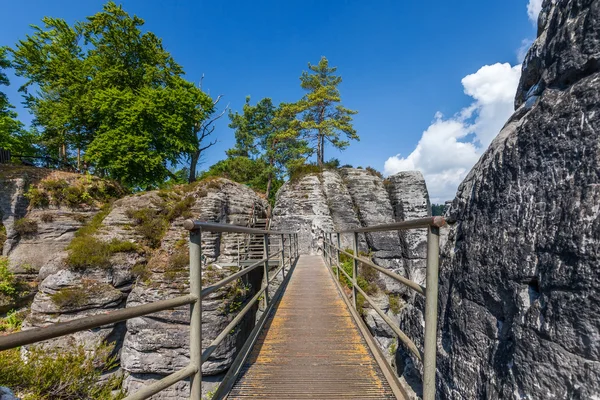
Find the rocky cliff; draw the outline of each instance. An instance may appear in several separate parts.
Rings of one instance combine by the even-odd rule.
[[[439,397],[443,399],[600,399],[600,148],[600,0],[545,1],[539,17],[538,37],[526,57],[515,103],[517,110],[461,185],[447,216],[457,221],[449,237],[440,279],[440,336],[438,380]]]
[[[115,200],[122,193],[112,193],[102,180],[33,168],[2,166],[3,182],[0,197],[3,224],[8,237],[3,248],[12,272],[21,277],[26,277],[35,294],[22,329],[40,326],[181,295],[188,291],[188,265],[187,232],[180,226],[185,217],[215,222],[246,225],[253,211],[266,210],[267,203],[249,188],[221,178],[204,181],[194,185],[127,196]],[[116,372],[125,374],[124,389],[129,390],[173,372],[189,363],[188,336],[189,306],[55,339],[43,345],[68,349],[80,345],[91,352],[102,342],[113,343],[113,353],[119,356],[121,369]],[[243,282],[233,283],[204,301],[203,343],[206,347],[235,315],[235,306],[254,294],[262,278],[259,270]],[[214,267],[212,263],[225,263],[237,258],[239,235],[204,233],[202,243],[205,267],[203,284],[220,279],[231,272],[227,267]],[[203,373],[209,381],[226,371],[254,324],[254,317],[251,312],[203,366]],[[187,389],[187,382],[180,382],[155,398],[174,398]],[[96,191],[101,185],[104,189],[101,197]],[[212,385],[203,385],[208,391]]]
[[[428,193],[423,176],[418,172],[402,172],[384,179],[372,169],[341,168],[337,170],[326,170],[320,173],[309,174],[286,183],[278,193],[273,213],[273,228],[299,231],[300,250],[305,253],[317,253],[322,242],[322,231],[340,231],[361,227],[425,217],[431,215]],[[377,232],[359,236],[359,250],[377,264],[424,285],[425,278],[426,230],[413,230],[408,232]],[[383,310],[404,329],[423,322],[422,305],[413,293],[400,284],[381,274],[373,272],[366,267],[362,272],[376,285],[371,294]],[[394,334],[384,321],[370,307],[364,307],[363,314],[366,322],[391,362],[396,363],[399,375],[405,374],[404,369],[411,370],[401,357],[396,361],[395,353],[397,346]],[[340,239],[342,248],[352,249],[353,244],[353,234],[343,234]],[[422,326],[413,333],[417,339],[422,335]]]

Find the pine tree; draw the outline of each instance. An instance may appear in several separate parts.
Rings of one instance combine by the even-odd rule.
[[[349,140],[360,140],[352,124],[352,116],[358,112],[346,108],[341,105],[341,99],[338,86],[342,81],[342,77],[334,75],[338,67],[330,67],[327,58],[323,57],[317,65],[308,64],[309,71],[304,71],[300,78],[302,88],[307,91],[306,95],[298,102],[290,106],[293,113],[297,115],[297,119],[293,125],[293,129],[297,130],[316,150],[317,162],[321,168],[324,163],[324,154],[326,143],[330,143],[335,148],[343,150],[349,145]],[[341,138],[343,133],[346,138]]]

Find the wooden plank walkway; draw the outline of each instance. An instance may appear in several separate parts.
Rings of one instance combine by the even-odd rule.
[[[268,320],[243,368],[237,381],[229,394],[228,399],[243,399],[251,397],[265,399],[395,399],[393,392],[341,296],[321,256],[303,256],[299,258],[287,288],[273,314]]]

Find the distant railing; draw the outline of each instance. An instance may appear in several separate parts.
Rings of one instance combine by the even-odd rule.
[[[218,346],[260,299],[264,298],[265,304],[269,305],[269,287],[281,271],[284,283],[286,277],[285,266],[291,267],[298,256],[298,237],[296,233],[261,230],[227,224],[223,224],[186,220],[183,224],[184,228],[190,231],[189,242],[189,257],[190,267],[189,272],[190,292],[186,295],[109,312],[104,314],[80,318],[66,322],[57,323],[44,327],[27,330],[0,337],[0,351],[47,340],[81,331],[95,328],[185,305],[190,305],[190,362],[188,366],[153,383],[128,396],[126,400],[146,399],[179,381],[190,378],[190,399],[199,400],[201,396],[201,368]],[[264,258],[205,288],[201,288],[202,266],[201,231],[228,233],[239,233],[264,236]],[[209,345],[206,349],[202,352],[202,299],[261,266],[264,268],[261,288],[245,305],[236,316]],[[269,254],[269,238],[276,235],[281,239],[281,249],[273,254]],[[275,259],[279,261],[279,268],[269,278],[269,261]]]
[[[430,217],[425,218],[331,233],[324,233],[323,250],[323,256],[330,267],[336,266],[338,282],[341,271],[351,283],[354,309],[358,309],[357,298],[357,292],[361,294],[374,310],[389,326],[415,357],[423,363],[423,400],[434,400],[436,388],[435,384],[436,370],[437,328],[438,279],[439,263],[439,228],[446,224],[443,217]],[[358,247],[358,233],[427,228],[426,286],[424,287],[419,284],[379,266],[368,260],[359,256]],[[421,295],[425,295],[425,321],[424,352],[420,351],[413,341],[395,324],[357,284],[359,262],[378,271],[410,288]],[[342,249],[340,243],[340,236],[344,233],[353,233],[353,254]],[[353,259],[352,277],[341,267],[340,258],[341,252]],[[332,234],[336,235],[336,244],[333,243]]]

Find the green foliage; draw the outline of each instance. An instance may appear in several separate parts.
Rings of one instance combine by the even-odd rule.
[[[154,187],[169,175],[168,166],[177,164],[182,157],[197,148],[198,142],[195,126],[209,115],[213,108],[212,99],[183,77],[183,70],[163,47],[161,40],[150,32],[142,32],[143,20],[127,13],[113,2],[109,0],[100,12],[72,25],[59,18],[43,17],[43,27],[33,26],[34,32],[19,42],[12,52],[16,74],[25,78],[27,83],[20,89],[26,94],[26,104],[35,116],[34,123],[43,129],[42,142],[55,155],[65,146],[71,160],[82,151],[85,168],[96,173],[111,177],[133,188]]]
[[[109,242],[102,241],[90,235],[76,236],[68,246],[68,255],[66,259],[66,264],[70,267],[75,269],[92,268],[90,267],[107,268],[111,266],[110,259],[112,254],[120,252],[133,252],[138,250],[138,246],[134,243],[127,241],[121,241],[115,238]]]
[[[47,207],[50,203],[48,193],[40,189],[32,187],[25,193],[25,197],[29,199],[30,206],[34,208],[43,208]]]
[[[21,327],[22,323],[26,316],[27,312],[23,310],[23,311],[10,310],[4,318],[0,318],[0,332],[13,333],[11,332],[19,331]]]
[[[0,253],[1,255],[4,243],[7,239],[7,235],[5,226],[0,222]]]
[[[144,239],[147,245],[154,249],[158,247],[171,222],[180,217],[188,218],[191,216],[190,209],[196,199],[192,196],[186,196],[172,192],[167,193],[163,191],[164,195],[159,202],[155,202],[153,207],[149,207],[137,209],[130,209],[126,211],[127,216],[133,220],[133,225],[135,229]]]
[[[50,296],[51,300],[59,307],[62,309],[71,308],[71,309],[80,307],[86,304],[89,299],[89,294],[86,289],[77,287],[67,287],[59,290]]]
[[[22,123],[17,118],[17,114],[13,111],[13,107],[9,102],[6,94],[0,91],[0,148],[7,149],[18,155],[33,155],[37,152],[32,143],[36,140],[35,131],[30,132],[25,130]],[[7,57],[7,47],[0,47],[0,86],[9,85],[9,81],[7,75],[2,71],[12,66]]]
[[[102,383],[98,383],[101,373],[116,366],[116,358],[110,355],[112,346],[104,345],[97,349],[94,357],[87,356],[83,346],[77,347],[71,350],[59,349],[46,350],[40,347],[29,347],[27,355],[27,360],[23,359],[19,348],[7,350],[0,352],[0,385],[9,387],[23,395],[19,396],[24,400],[115,400],[124,398],[124,394],[120,389],[122,378],[112,377]],[[96,365],[104,365],[104,369],[99,369]],[[112,394],[113,390],[117,390],[117,394]]]
[[[199,180],[205,180],[211,177],[223,177],[250,187],[254,190],[259,192],[266,193],[269,180],[269,172],[270,168],[266,161],[261,158],[253,159],[243,156],[235,156],[220,161],[213,165],[206,171],[200,174]],[[277,190],[282,186],[283,180],[276,177],[272,180],[272,184],[269,196],[269,201],[273,204]]]
[[[389,302],[390,310],[395,314],[399,314],[399,313],[403,307],[403,303],[399,296],[394,294],[390,294],[389,297]]]
[[[323,56],[317,65],[308,64],[310,72],[304,71],[300,77],[301,87],[308,92],[299,102],[288,105],[286,112],[297,117],[290,125],[289,129],[295,132],[302,138],[310,143],[316,149],[317,163],[321,167],[324,163],[324,149],[327,142],[335,148],[342,150],[349,145],[349,140],[360,140],[352,124],[352,116],[358,112],[342,107],[338,86],[343,79],[339,76],[334,75],[337,69],[336,67],[329,67],[328,59]],[[342,133],[348,140],[342,139]]]
[[[368,165],[365,169],[369,174],[381,178],[379,179],[384,179],[382,173],[373,168],[369,166]]]
[[[16,232],[21,236],[30,236],[38,232],[38,226],[36,221],[26,218],[20,218],[22,219],[17,219],[14,223],[13,227]]]
[[[390,356],[395,356],[398,346],[397,340],[395,337],[389,349],[389,352]]]
[[[8,266],[8,258],[0,256],[0,295],[8,297],[15,297],[18,293],[20,289],[20,286],[18,281],[15,277],[13,273],[9,271]]]
[[[45,213],[40,216],[40,220],[45,223],[50,223],[54,221],[54,215],[50,213]]]
[[[432,216],[443,216],[445,213],[447,209],[447,208],[446,204],[431,204]]]
[[[115,182],[94,178],[89,176],[80,177],[75,181],[70,183],[63,179],[54,180],[48,179],[41,181],[37,187],[31,187],[26,194],[30,202],[30,206],[34,208],[41,208],[46,207],[51,204],[58,207],[63,206],[71,208],[78,208],[84,205],[92,206],[92,205],[105,203],[115,198],[119,198],[126,194],[125,190]]]
[[[268,198],[271,197],[272,184],[273,180],[282,178],[286,169],[299,163],[303,163],[310,152],[307,142],[299,138],[299,132],[290,128],[293,116],[288,105],[282,104],[276,107],[270,98],[264,98],[255,105],[250,105],[250,97],[247,97],[242,114],[229,112],[229,117],[231,122],[229,126],[235,130],[236,143],[235,147],[227,151],[228,157],[248,157],[262,159],[265,164],[265,173],[267,177],[267,183],[265,191]]]
[[[315,164],[310,163],[306,164],[299,165],[289,170],[290,181],[295,182],[299,180],[303,177],[308,175],[313,174],[321,173],[323,169]]]

